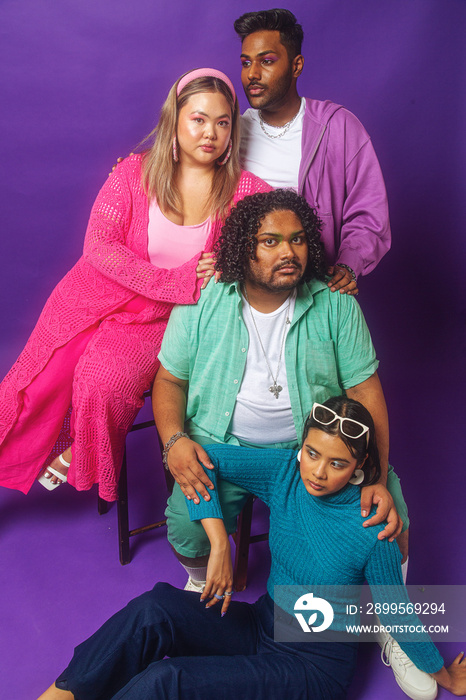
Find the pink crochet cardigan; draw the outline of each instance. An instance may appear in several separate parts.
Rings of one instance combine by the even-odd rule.
[[[155,267],[148,260],[148,235],[149,203],[142,186],[142,156],[138,154],[125,159],[109,177],[99,193],[92,209],[85,238],[83,255],[52,292],[23,351],[0,386],[0,445],[15,424],[22,405],[21,392],[44,367],[55,350],[63,346],[75,336],[137,297],[144,297],[146,303],[138,313],[123,311],[118,312],[119,321],[125,323],[143,323],[156,320],[160,326],[160,340],[174,304],[195,304],[200,294],[201,280],[197,280],[195,271],[199,260],[199,254],[178,268],[164,269]],[[232,203],[250,194],[271,189],[269,185],[250,173],[243,171]],[[220,233],[222,222],[217,220],[214,224],[204,250],[211,250]]]

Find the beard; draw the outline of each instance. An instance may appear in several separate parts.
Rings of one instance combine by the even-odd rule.
[[[290,65],[289,72],[284,75],[271,85],[266,85],[259,82],[255,83],[253,82],[248,84],[245,90],[246,96],[251,107],[265,111],[269,110],[284,100],[292,84],[292,69]],[[265,89],[263,94],[256,96],[250,95],[247,89],[251,85],[256,85]]]
[[[296,269],[296,274],[291,273],[284,276],[276,274],[281,268],[285,267],[285,265],[280,265],[275,267],[270,271],[264,271],[259,268],[254,269],[254,265],[250,264],[246,276],[246,280],[253,286],[269,292],[275,293],[285,291],[289,291],[298,286],[302,279],[304,274],[304,270],[298,261],[293,261],[286,264],[287,268],[292,264]]]

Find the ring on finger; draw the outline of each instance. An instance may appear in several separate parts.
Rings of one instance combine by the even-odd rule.
[[[216,593],[215,592],[214,597],[218,600],[222,600],[224,599],[224,595],[219,595]]]
[[[224,596],[231,596],[233,595],[233,591],[225,591]]]

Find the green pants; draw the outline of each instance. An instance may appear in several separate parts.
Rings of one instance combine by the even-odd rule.
[[[173,492],[169,499],[165,513],[167,518],[168,540],[179,554],[191,558],[207,555],[210,551],[210,544],[200,521],[190,521],[185,498],[178,484],[176,482]],[[218,492],[224,518],[225,528],[230,535],[235,532],[237,517],[251,494],[246,489],[223,480],[218,479]],[[390,464],[388,472],[387,487],[392,496],[398,513],[403,521],[403,532],[409,527],[408,511],[403,496],[399,479]],[[207,445],[208,440],[192,438],[198,442],[203,442]],[[279,445],[267,445],[267,447],[286,447],[283,443]]]

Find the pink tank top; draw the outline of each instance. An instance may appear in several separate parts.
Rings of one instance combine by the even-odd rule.
[[[165,217],[154,199],[149,208],[148,245],[148,252],[151,263],[160,268],[168,269],[178,267],[192,259],[198,253],[202,252],[211,229],[211,221],[210,216],[205,222],[196,225],[184,226],[173,223]]]

